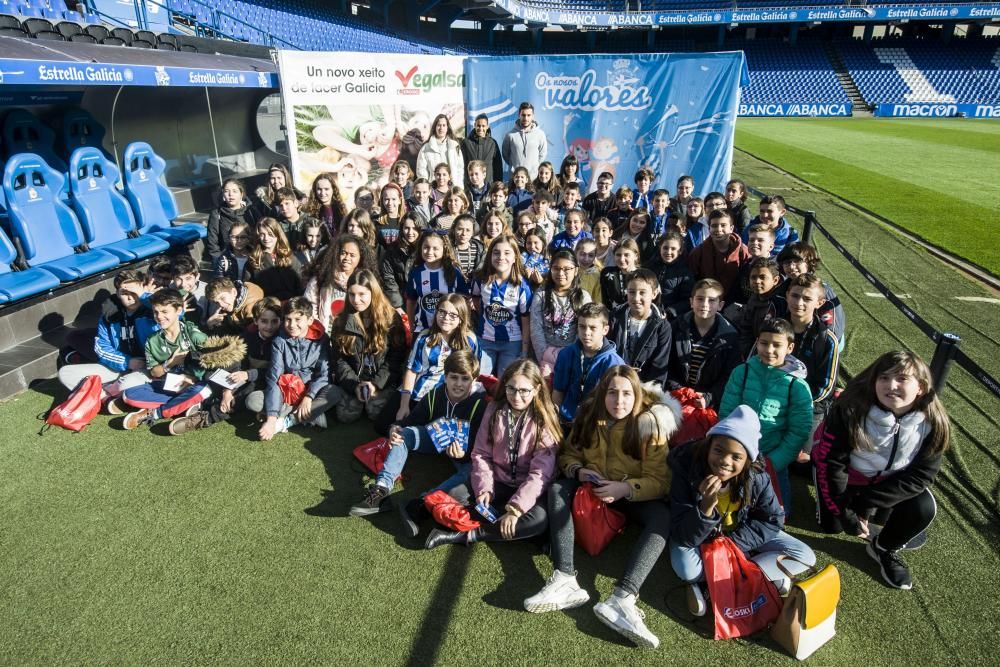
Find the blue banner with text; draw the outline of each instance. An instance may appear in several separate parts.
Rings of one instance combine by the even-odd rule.
[[[521,102],[533,103],[535,120],[545,136],[545,158],[558,172],[562,159],[571,153],[578,158],[588,191],[593,191],[598,174],[607,171],[615,175],[615,182],[630,182],[639,165],[653,168],[657,182],[671,188],[681,174],[694,175],[698,190],[722,189],[730,175],[739,86],[746,70],[742,52],[719,53],[567,56],[467,57],[465,64],[468,127],[479,112],[488,116],[498,143],[514,126]]]
[[[852,116],[851,105],[844,103],[816,103],[740,103],[738,109],[738,115],[742,117],[817,117],[840,116]]]

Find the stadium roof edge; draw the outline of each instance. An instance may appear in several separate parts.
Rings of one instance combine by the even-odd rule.
[[[87,44],[29,40],[20,38],[0,37],[0,87],[12,85],[51,86],[78,86],[101,85],[177,87],[185,86],[239,88],[278,88],[278,75],[276,65],[270,60],[225,55],[127,48]]]

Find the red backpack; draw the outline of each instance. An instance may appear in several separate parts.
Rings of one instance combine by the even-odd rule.
[[[102,383],[99,375],[90,375],[83,379],[64,402],[50,411],[46,418],[42,431],[51,426],[58,426],[78,433],[93,420],[101,408]]]

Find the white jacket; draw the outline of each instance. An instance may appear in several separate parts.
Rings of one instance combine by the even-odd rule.
[[[872,477],[898,471],[910,465],[917,457],[924,440],[930,432],[931,428],[922,411],[913,411],[897,419],[893,413],[885,411],[876,406],[871,406],[865,421],[865,429],[869,439],[876,448],[872,451],[856,447],[851,450],[850,467],[868,477]]]
[[[459,143],[455,140],[447,137],[442,141],[433,136],[421,147],[417,157],[416,170],[416,178],[424,178],[433,182],[433,174],[437,165],[443,163],[448,164],[451,171],[451,179],[454,184],[461,186],[465,179],[464,162]]]

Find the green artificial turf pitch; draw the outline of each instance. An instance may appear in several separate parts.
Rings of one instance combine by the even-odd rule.
[[[420,542],[400,537],[395,512],[365,520],[346,517],[349,507],[361,497],[363,476],[350,454],[353,446],[374,437],[366,422],[319,431],[301,427],[268,443],[256,442],[247,417],[174,439],[159,425],[151,431],[121,431],[118,420],[100,416],[80,435],[56,430],[38,436],[38,416],[65,395],[49,381],[0,406],[0,664],[278,664],[481,665],[630,664],[675,665],[794,664],[770,642],[713,642],[708,625],[687,623],[682,593],[664,557],[641,591],[648,626],[663,642],[657,652],[636,651],[596,620],[589,605],[569,612],[534,615],[521,611],[521,600],[539,589],[552,568],[536,545],[516,543],[422,550]],[[795,478],[795,511],[789,530],[815,547],[820,563],[837,562],[845,580],[835,639],[810,660],[816,665],[993,665],[999,627],[996,594],[999,586],[1000,404],[960,369],[953,369],[944,397],[955,428],[952,449],[934,488],[940,507],[927,547],[906,556],[916,583],[908,593],[887,589],[858,540],[812,532],[811,489],[803,478]],[[795,205],[814,210],[824,226],[935,327],[961,333],[965,351],[1000,376],[1000,311],[991,294],[894,232],[830,196],[738,151],[734,174],[766,192],[779,192]],[[816,239],[823,260],[822,275],[840,294],[848,314],[848,335],[842,370],[851,376],[887,349],[909,347],[930,358],[934,346],[854,270],[821,238]],[[610,593],[636,535],[631,528],[596,559],[577,554],[581,582],[595,598]],[[449,474],[446,463],[415,455],[398,495],[405,500]]]
[[[925,120],[911,119],[838,118],[804,119],[740,119],[737,124],[736,144],[740,148],[867,209],[876,212],[931,243],[1000,275],[1000,250],[996,239],[1000,214],[1000,123],[980,120],[950,119]]]

